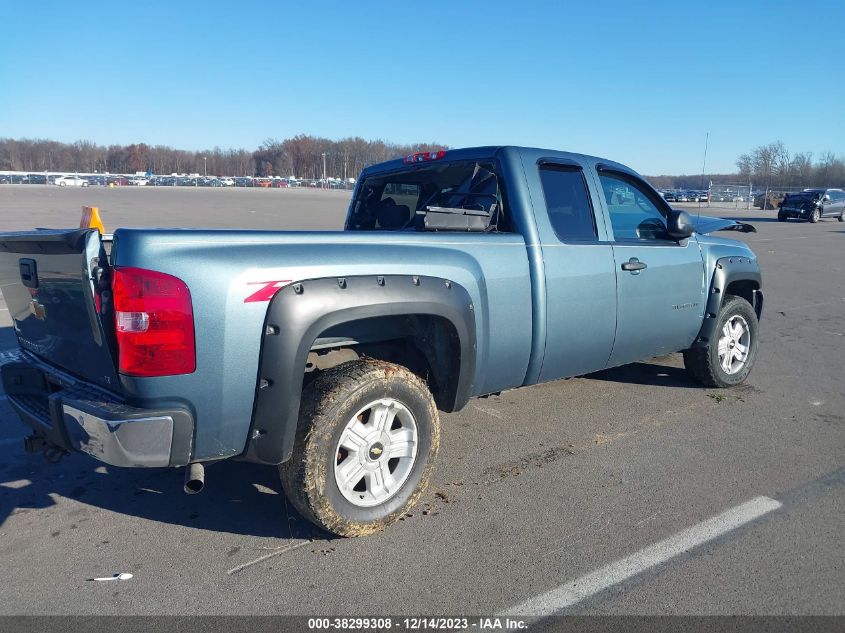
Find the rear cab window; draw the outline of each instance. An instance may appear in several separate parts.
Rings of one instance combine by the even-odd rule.
[[[559,240],[563,242],[576,241],[594,241],[598,238],[594,212],[583,173],[580,167],[548,163],[540,165],[539,170],[548,216],[553,229]]]
[[[494,161],[466,161],[437,162],[364,177],[352,202],[346,230],[423,230],[423,215],[430,209],[464,210],[490,216],[489,231],[510,232],[512,228],[501,181]]]

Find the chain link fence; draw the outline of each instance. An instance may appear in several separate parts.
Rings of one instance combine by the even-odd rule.
[[[710,183],[708,194],[708,206],[712,205],[721,207],[730,206],[737,209],[741,208],[750,209],[752,202],[752,185],[724,184]]]

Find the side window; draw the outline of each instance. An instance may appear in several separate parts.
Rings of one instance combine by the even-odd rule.
[[[597,236],[594,215],[583,174],[579,168],[559,165],[541,165],[539,172],[550,222],[557,236],[561,241],[576,240],[595,240]]]
[[[636,183],[605,172],[599,172],[600,179],[614,234],[615,240],[668,240],[665,218],[648,193]]]

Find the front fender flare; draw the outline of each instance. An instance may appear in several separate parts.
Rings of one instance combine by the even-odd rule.
[[[727,288],[735,281],[750,281],[756,283],[757,289],[754,293],[753,306],[759,319],[762,315],[763,297],[761,290],[762,286],[762,278],[757,260],[746,256],[732,256],[718,259],[715,266],[710,286],[703,324],[693,346],[698,347],[706,346],[714,335],[719,312],[724,301]]]
[[[454,408],[461,408],[469,398],[475,374],[476,347],[475,309],[467,289],[452,281],[428,276],[388,275],[317,279],[298,282],[281,289],[271,300],[265,321],[251,428],[243,458],[249,461],[273,464],[281,463],[290,457],[296,433],[305,365],[312,343],[324,331],[347,322],[374,317],[412,315],[430,315],[444,318],[455,328],[460,344],[460,371],[454,399]]]

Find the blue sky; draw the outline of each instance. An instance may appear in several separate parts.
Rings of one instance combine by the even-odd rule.
[[[600,155],[621,161],[646,174],[701,173],[705,134],[710,131],[707,171],[733,171],[736,156],[759,145],[780,139],[793,151],[845,153],[845,2],[808,0],[793,2],[452,2],[161,2],[133,3],[0,0],[0,137],[34,137],[70,141],[85,139],[104,144],[142,142],[196,150],[215,146],[253,149],[266,139],[305,133],[335,138],[356,135],[399,142],[436,141],[453,146],[508,144],[541,146]]]

